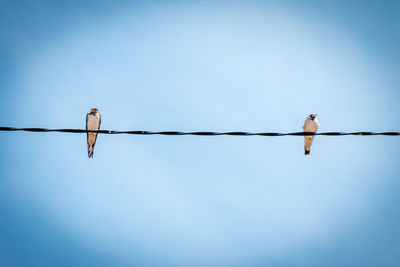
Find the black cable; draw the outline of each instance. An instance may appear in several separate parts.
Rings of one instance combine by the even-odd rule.
[[[400,132],[369,132],[365,131],[359,132],[323,132],[319,133],[305,132],[292,132],[286,133],[264,132],[214,132],[208,131],[190,132],[168,131],[128,131],[106,130],[96,130],[71,129],[57,129],[35,128],[26,128],[4,127],[0,127],[0,131],[16,131],[39,132],[54,132],[77,133],[87,133],[112,134],[121,134],[144,135],[187,135],[210,136],[226,135],[235,136],[297,136],[314,135],[337,136],[353,135],[364,136],[376,135],[395,136],[399,136]]]

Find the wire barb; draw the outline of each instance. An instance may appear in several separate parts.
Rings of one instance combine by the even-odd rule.
[[[88,133],[111,134],[120,134],[143,135],[167,135],[171,136],[184,135],[209,136],[229,135],[230,136],[306,136],[313,135],[336,136],[344,136],[348,135],[363,136],[379,135],[390,136],[399,136],[400,132],[371,132],[367,131],[355,132],[323,132],[319,133],[307,132],[291,132],[287,133],[265,132],[243,132],[239,131],[233,132],[219,132],[205,131],[191,132],[169,131],[144,131],[140,130],[134,131],[101,130],[68,129],[58,129],[36,128],[26,128],[4,127],[0,127],[0,131],[16,131],[39,132],[54,132],[77,133]]]

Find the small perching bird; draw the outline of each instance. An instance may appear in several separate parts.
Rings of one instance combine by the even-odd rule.
[[[100,128],[101,120],[101,116],[99,113],[97,108],[92,108],[90,112],[90,113],[87,114],[86,119],[86,130],[99,130]],[[97,137],[97,133],[87,133],[88,156],[88,158],[93,158],[94,147],[96,142]]]
[[[319,125],[319,123],[316,117],[318,115],[316,114],[310,114],[306,119],[303,127],[303,131],[306,132],[311,132],[316,133],[318,129]],[[309,134],[308,136],[304,136],[305,138],[304,143],[305,155],[311,154],[310,153],[310,148],[312,144],[314,137],[314,135],[310,136]]]

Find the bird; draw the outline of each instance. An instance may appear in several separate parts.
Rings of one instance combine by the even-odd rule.
[[[101,116],[97,108],[91,108],[90,113],[87,113],[86,120],[86,130],[99,130],[100,128],[101,120]],[[88,158],[93,158],[94,147],[96,142],[97,137],[97,133],[87,133],[88,156]]]
[[[318,129],[319,125],[319,123],[316,117],[317,115],[315,112],[314,114],[310,114],[306,119],[303,127],[303,131],[306,132],[311,132],[316,133]],[[304,142],[305,156],[306,155],[310,154],[310,150],[314,137],[314,135],[313,135],[304,136],[305,139]]]

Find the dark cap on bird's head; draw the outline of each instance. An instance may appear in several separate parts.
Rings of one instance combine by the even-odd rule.
[[[91,109],[90,113],[94,113],[98,112],[98,109],[96,108],[91,108]]]
[[[316,118],[317,114],[315,112],[314,114],[310,114],[309,117],[312,121],[313,120]]]

